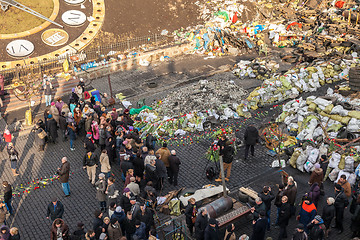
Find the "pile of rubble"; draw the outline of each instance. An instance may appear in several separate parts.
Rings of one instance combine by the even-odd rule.
[[[174,116],[183,115],[181,114],[195,111],[200,112],[216,112],[221,115],[223,114],[219,111],[235,104],[240,104],[241,99],[243,99],[247,96],[248,92],[237,85],[232,81],[217,79],[219,80],[202,80],[190,86],[173,92],[163,99],[162,104],[157,110],[161,115]]]

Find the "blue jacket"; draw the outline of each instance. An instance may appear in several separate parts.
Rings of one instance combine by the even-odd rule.
[[[302,204],[299,214],[300,218],[299,223],[301,223],[306,227],[314,218],[316,216],[317,210],[314,204],[312,203],[309,205],[305,203],[305,200]]]
[[[135,239],[144,240],[146,239],[146,227],[145,223],[141,222],[139,228],[137,228],[134,234],[134,238],[136,236],[137,238]]]
[[[125,218],[126,217],[124,212],[123,211],[119,212],[117,212],[115,211],[111,217],[111,219],[115,218],[120,223],[118,224],[122,224],[122,223]]]

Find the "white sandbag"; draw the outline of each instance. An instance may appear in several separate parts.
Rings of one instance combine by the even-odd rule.
[[[356,182],[356,177],[355,173],[351,173],[347,179],[347,181],[351,184],[349,185],[354,185]]]
[[[360,163],[355,170],[355,175],[359,177],[360,177]]]
[[[339,115],[342,116],[346,116],[348,115],[348,111],[344,109],[341,105],[338,105],[334,107],[330,113],[331,114]]]
[[[340,169],[336,168],[335,168],[330,172],[329,176],[328,176],[331,181],[335,181],[337,178],[340,171]]]
[[[354,160],[352,156],[348,156],[346,157],[345,158],[345,164],[344,171],[351,172],[355,171],[354,170]]]
[[[331,104],[332,104],[332,102],[324,99],[322,98],[316,98],[314,101],[314,103],[318,105],[320,109],[321,107],[322,111],[323,109],[324,111],[325,107],[327,106]],[[324,109],[323,108],[322,110],[323,107]]]
[[[339,164],[341,159],[341,155],[338,153],[334,153],[331,156],[330,160],[329,158],[329,165],[327,165],[331,168],[337,168]]]
[[[320,147],[319,148],[319,157],[323,155],[327,155],[328,147],[328,146],[323,143],[322,143]]]
[[[319,154],[319,149],[315,148],[310,151],[310,152],[307,160],[313,164],[315,164],[318,158]]]
[[[336,182],[339,180],[342,175],[345,175],[346,177],[346,179],[348,179],[351,173],[343,170],[340,170],[337,177],[335,181]]]
[[[312,168],[314,165],[312,162],[308,161],[304,164],[304,169],[306,172],[310,172]]]
[[[307,158],[307,154],[305,150],[304,152],[302,152],[296,161],[296,165],[298,169],[302,172],[304,172],[304,165],[306,161]]]
[[[347,131],[352,132],[358,132],[360,128],[360,121],[355,118],[352,118],[349,122],[347,126]]]
[[[316,119],[311,119],[307,127],[308,129],[308,133],[305,137],[305,139],[313,139],[314,137],[313,138],[313,133],[318,123]]]
[[[315,140],[318,136],[322,136],[324,132],[323,131],[323,130],[320,126],[316,128],[313,133],[313,137]]]

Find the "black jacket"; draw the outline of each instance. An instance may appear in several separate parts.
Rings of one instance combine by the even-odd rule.
[[[307,226],[307,227],[309,230],[309,239],[312,240],[323,240],[325,235],[325,229],[326,231],[324,224],[320,224],[310,223]]]
[[[335,209],[334,205],[328,205],[328,204],[324,206],[322,213],[322,218],[324,221],[324,226],[325,224],[326,228],[329,228],[331,223],[331,222],[335,215]]]
[[[58,200],[55,208],[53,204],[54,203],[49,203],[47,210],[47,215],[45,216],[50,217],[53,222],[56,218],[62,218],[62,216],[64,212],[64,208],[63,204],[59,201]]]
[[[125,232],[127,233],[125,234],[130,234],[130,235],[135,233],[136,229],[135,223],[135,219],[129,220],[127,217],[123,222]]]
[[[4,190],[4,201],[5,203],[9,201],[10,201],[10,200],[12,197],[12,189],[10,183]]]
[[[134,175],[137,176],[141,177],[142,178],[144,170],[144,160],[140,157],[135,157],[133,161],[134,171]]]
[[[336,209],[344,209],[348,206],[349,202],[345,194],[343,188],[341,191],[336,193],[335,196],[335,201],[334,205]]]
[[[357,203],[355,211],[351,218],[351,225],[350,227],[351,231],[356,232],[360,231],[360,205],[358,204]]]
[[[280,227],[284,227],[288,225],[289,220],[291,216],[290,204],[286,202],[281,205],[279,215],[278,224]]]
[[[172,172],[177,173],[179,172],[179,166],[181,163],[179,158],[175,155],[170,155],[168,158],[168,163],[169,161],[170,168]]]
[[[102,219],[97,217],[97,219],[96,217],[93,221],[93,230],[95,233],[95,239],[99,239],[100,234],[101,235],[103,227],[103,221]]]
[[[244,136],[245,144],[248,145],[255,145],[258,141],[259,136],[258,131],[254,126],[250,126],[246,128]]]
[[[232,162],[234,158],[234,148],[230,145],[226,145],[223,150],[223,162],[228,164]]]
[[[267,227],[267,219],[265,218],[259,218],[253,226],[253,231],[252,235],[251,240],[264,240],[265,236],[266,229]]]
[[[212,226],[208,225],[207,226],[204,233],[204,240],[220,240],[219,231],[218,227],[216,224],[215,228],[211,227]]]
[[[292,240],[307,240],[308,238],[307,234],[305,233],[307,232],[302,231],[304,232],[298,232],[296,229],[294,233],[293,232]]]
[[[271,191],[270,190],[266,196],[262,191],[259,195],[259,196],[262,200],[264,203],[266,207],[266,211],[270,210],[271,208],[271,203],[274,198],[275,198]]]
[[[93,143],[91,139],[86,137],[84,140],[84,144],[85,146],[86,152],[94,152],[96,148],[94,143]]]
[[[131,206],[130,199],[124,194],[123,194],[120,199],[120,205],[124,210],[125,214],[126,213],[131,210],[132,204]]]
[[[53,139],[56,139],[58,137],[57,128],[57,123],[53,118],[47,121],[47,130],[50,135]]]
[[[196,204],[191,204],[189,203],[186,208],[185,211],[186,222],[187,224],[191,224],[192,222],[192,217],[194,217],[193,214],[194,206],[197,212]]]
[[[67,124],[65,116],[61,115],[59,117],[59,126],[60,130],[66,130],[67,128]]]
[[[204,238],[205,230],[208,224],[208,217],[207,215],[203,216],[202,214],[199,214],[196,219],[195,224],[195,232],[196,240],[203,240]]]
[[[98,155],[92,154],[89,159],[88,154],[86,154],[83,159],[83,166],[91,166],[89,167],[96,165],[100,164],[99,163],[99,160],[97,156]]]
[[[124,175],[125,176],[126,176],[126,172],[130,169],[134,169],[133,163],[128,160],[125,160],[121,162],[121,168],[122,172]]]

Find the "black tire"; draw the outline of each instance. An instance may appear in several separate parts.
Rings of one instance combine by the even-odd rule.
[[[239,191],[239,195],[238,193],[239,197],[239,201],[245,203],[247,203],[249,199],[248,195],[243,193]]]

